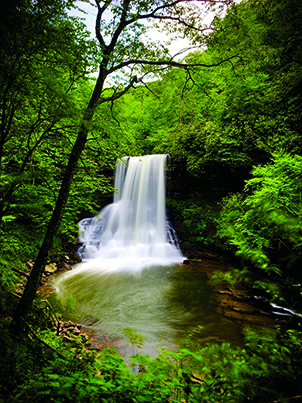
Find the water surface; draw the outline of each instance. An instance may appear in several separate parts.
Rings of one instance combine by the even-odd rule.
[[[60,275],[52,283],[57,289],[57,296],[64,301],[71,299],[75,302],[77,317],[73,319],[81,323],[87,324],[87,328],[97,333],[100,339],[106,339],[106,344],[115,346],[127,350],[126,355],[130,352],[125,347],[124,329],[129,327],[144,337],[145,341],[141,353],[155,355],[158,348],[166,348],[173,350],[179,348],[188,334],[194,332],[196,343],[203,343],[207,341],[221,342],[226,341],[236,344],[241,344],[240,327],[234,322],[217,313],[215,303],[210,299],[212,291],[207,282],[207,277],[204,272],[190,268],[186,265],[164,266],[158,266],[134,270],[129,270],[102,268],[95,260],[94,265],[82,263],[76,266],[73,270]]]

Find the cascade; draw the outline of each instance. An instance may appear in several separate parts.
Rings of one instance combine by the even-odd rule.
[[[175,232],[167,219],[165,203],[165,171],[169,155],[149,155],[142,157],[125,157],[117,162],[114,185],[117,191],[114,197],[113,203],[103,208],[99,214],[92,218],[85,218],[79,223],[80,233],[79,241],[84,245],[78,250],[84,261],[99,260],[102,267],[107,266],[114,268],[134,268],[149,267],[155,265],[168,265],[182,262],[183,257],[178,247]]]
[[[209,303],[211,290],[208,286],[205,273],[198,270],[182,270],[176,265],[184,259],[179,249],[173,228],[167,219],[165,205],[165,167],[169,160],[168,155],[151,155],[142,157],[126,157],[117,163],[114,186],[117,190],[112,204],[105,207],[96,217],[83,219],[80,223],[80,240],[83,245],[80,251],[83,262],[54,278],[52,284],[56,289],[58,298],[64,304],[71,300],[76,304],[76,318],[71,315],[70,319],[81,323],[94,334],[94,340],[98,340],[102,346],[121,346],[119,351],[125,358],[134,354],[133,347],[125,344],[124,329],[130,328],[144,337],[144,345],[140,353],[156,356],[163,347],[172,350],[178,347],[188,331],[203,329],[201,339],[210,339],[222,343],[228,333],[230,341],[240,333],[239,327],[216,312],[216,307]]]

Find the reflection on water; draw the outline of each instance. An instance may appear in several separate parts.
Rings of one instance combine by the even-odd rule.
[[[206,276],[204,272],[184,271],[181,265],[166,267],[153,267],[135,271],[119,271],[95,267],[83,263],[76,266],[73,270],[60,275],[54,280],[53,284],[57,289],[57,296],[64,301],[70,298],[75,301],[77,314],[76,320],[81,323],[87,323],[92,320],[94,324],[89,327],[116,340],[124,337],[122,332],[125,328],[130,327],[145,338],[142,354],[156,355],[157,347],[175,350],[188,333],[196,330],[196,338],[201,342],[207,340],[221,342],[226,341],[236,344],[241,342],[240,327],[232,321],[221,316],[215,310],[215,305],[210,302],[211,289],[206,283]]]

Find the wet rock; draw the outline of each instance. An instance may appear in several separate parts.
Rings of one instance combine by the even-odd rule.
[[[62,336],[64,341],[70,342],[74,342],[76,340],[71,337],[65,334]]]
[[[223,290],[218,290],[214,291],[214,295],[216,296],[217,312],[240,323],[248,324],[253,327],[264,326],[274,326],[276,318],[268,310],[264,310],[263,307],[259,306],[246,289],[225,289]]]
[[[29,269],[31,270],[34,264],[32,261],[29,261],[25,263],[25,266]]]
[[[78,336],[81,334],[81,330],[80,330],[82,326],[72,322],[73,321],[68,321],[66,322],[60,321],[58,324],[56,331],[59,336],[64,338],[66,335],[68,339],[69,338],[71,337],[70,335],[74,336]]]
[[[81,257],[75,253],[70,253],[70,256],[71,264],[81,263],[82,261]]]
[[[44,274],[47,276],[49,276],[53,274],[57,271],[57,265],[56,263],[53,263],[46,265],[44,270]]]
[[[56,292],[56,288],[46,283],[47,284],[43,284],[43,286],[39,288],[40,293],[44,296],[45,295],[50,296],[50,295],[55,293]]]
[[[71,264],[81,263],[82,261],[81,257],[76,253],[77,249],[78,249],[77,245],[75,245],[71,243],[68,243],[64,245],[64,249],[65,249],[67,253],[66,254],[69,258],[68,263]]]
[[[183,264],[189,264],[192,262],[188,259],[185,259],[183,262]]]
[[[89,338],[87,334],[81,334],[81,336],[82,342],[86,342],[85,343],[89,341]]]

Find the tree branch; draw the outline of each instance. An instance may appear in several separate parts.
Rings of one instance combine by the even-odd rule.
[[[242,58],[238,54],[231,56],[228,58],[212,64],[196,63],[192,64],[188,64],[174,61],[172,58],[170,60],[158,61],[141,60],[137,59],[129,60],[125,61],[114,67],[109,70],[108,75],[115,71],[116,71],[130,65],[141,65],[164,66],[168,66],[180,68],[187,70],[187,69],[191,69],[195,67],[204,67],[208,68],[220,66],[222,64],[236,58]]]
[[[147,14],[142,14],[137,17],[140,19],[146,19],[150,18],[159,19],[173,19],[181,23],[186,24],[186,23],[178,18],[157,14],[159,12],[174,7],[178,4],[183,3],[195,2],[196,0],[176,0],[169,3],[169,2],[157,7],[151,12]],[[223,4],[226,6],[228,6],[233,3],[233,0],[197,0],[197,2],[203,3],[203,4],[207,3],[214,4]],[[128,21],[129,23],[133,23],[135,20],[134,18]],[[194,26],[187,25],[189,28],[196,29]]]
[[[187,70],[188,77],[185,84],[189,81],[192,81],[193,85],[202,90],[205,94],[207,96],[213,101],[213,99],[207,92],[204,88],[197,84],[192,76],[191,71],[189,70]]]
[[[95,0],[98,10],[98,13],[96,19],[96,23],[95,30],[96,36],[102,48],[105,48],[106,45],[102,35],[101,33],[101,29],[100,24],[103,14],[110,4],[111,2],[111,0],[107,0],[101,8],[100,3],[100,1],[99,0]]]
[[[131,0],[124,0],[123,3],[123,10],[121,16],[120,21],[113,35],[109,46],[108,47],[108,51],[111,53],[115,47],[117,43],[119,37],[125,27],[135,21],[135,19],[132,19],[128,21],[126,21],[127,14],[129,6]]]
[[[104,97],[99,99],[98,105],[99,105],[106,102],[111,102],[116,100],[122,96],[132,87],[133,87],[134,83],[137,83],[138,81],[137,76],[133,76],[129,84],[121,91],[117,93],[114,93],[112,96],[108,97]]]

